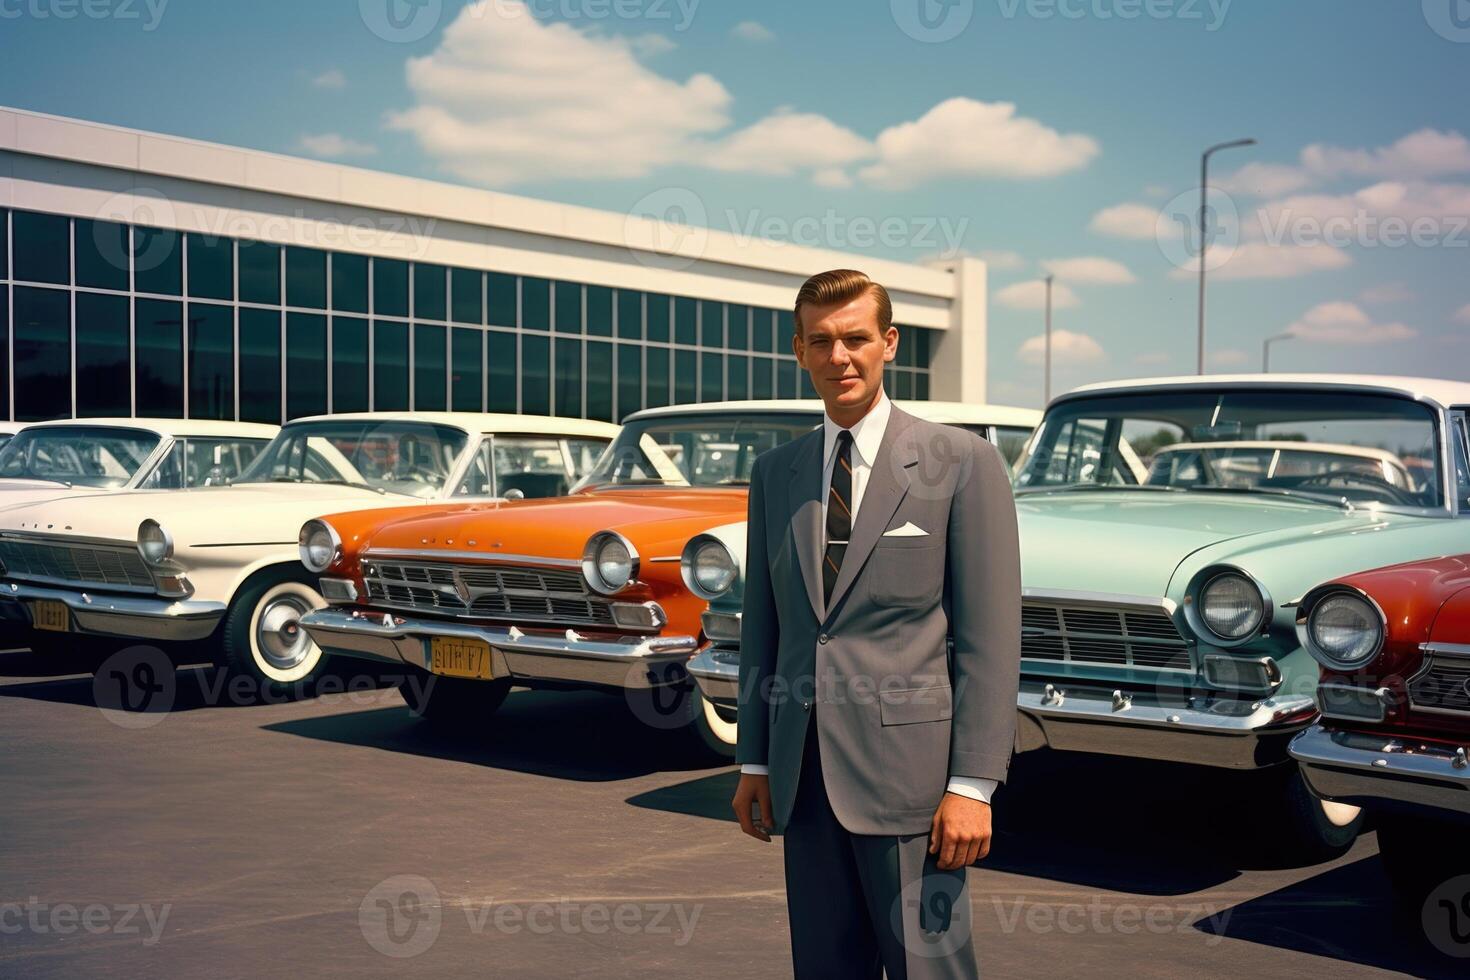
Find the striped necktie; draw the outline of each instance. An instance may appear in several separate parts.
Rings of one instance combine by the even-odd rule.
[[[824,600],[830,602],[850,535],[853,518],[852,507],[852,473],[851,458],[852,436],[849,430],[842,430],[837,437],[837,456],[833,469],[828,495],[826,519],[826,540],[823,569]]]

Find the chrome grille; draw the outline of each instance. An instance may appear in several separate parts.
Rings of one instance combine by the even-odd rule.
[[[128,545],[108,546],[72,543],[64,540],[23,537],[0,537],[0,559],[9,577],[50,582],[80,587],[154,591],[153,578],[136,549]]]
[[[1047,661],[1176,670],[1192,670],[1188,645],[1164,610],[1083,606],[1027,601],[1022,605],[1022,657]]]
[[[1412,705],[1416,708],[1440,711],[1470,711],[1470,659],[1458,657],[1446,657],[1432,654],[1425,668],[1408,682],[1408,691]]]
[[[508,619],[520,622],[541,622],[570,626],[612,626],[613,622],[610,601],[589,591],[580,572],[519,566],[465,565],[411,561],[367,559],[363,562],[363,577],[369,603],[380,607],[474,618]]]

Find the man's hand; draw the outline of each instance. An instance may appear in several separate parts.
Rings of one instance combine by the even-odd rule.
[[[768,775],[742,773],[732,805],[744,833],[765,842],[770,842],[770,830],[774,828]],[[757,802],[760,808],[760,824],[755,822],[751,806]]]
[[[929,853],[938,854],[937,865],[941,870],[951,870],[967,866],[989,854],[992,831],[992,813],[990,804],[954,793],[946,792],[932,820]]]

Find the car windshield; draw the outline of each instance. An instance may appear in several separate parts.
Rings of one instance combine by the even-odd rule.
[[[654,485],[707,487],[748,485],[756,456],[798,437],[821,424],[821,412],[762,412],[742,413],[693,412],[679,415],[659,415],[627,422],[587,476],[574,487],[574,491],[596,486]]]
[[[1017,491],[1135,488],[1199,492],[1285,494],[1340,504],[1433,508],[1444,506],[1435,414],[1428,406],[1400,397],[1349,392],[1300,390],[1224,391],[1203,389],[1196,391],[1122,393],[1064,400],[1047,413],[1039,434],[1015,481]]]
[[[275,482],[340,484],[423,498],[439,496],[469,440],[465,431],[449,426],[393,420],[323,420],[287,424],[234,483],[266,483]]]
[[[16,435],[0,451],[0,478],[50,481],[64,484],[100,488],[115,488],[127,485],[162,439],[158,434],[142,430],[107,426],[69,426],[31,427]]]

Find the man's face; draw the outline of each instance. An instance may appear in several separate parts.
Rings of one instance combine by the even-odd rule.
[[[883,333],[878,325],[876,301],[869,292],[852,301],[824,306],[804,306],[801,312],[802,327],[793,338],[793,350],[798,361],[809,374],[814,387],[830,412],[867,405],[881,386],[884,365],[896,357],[898,330],[892,325]]]

